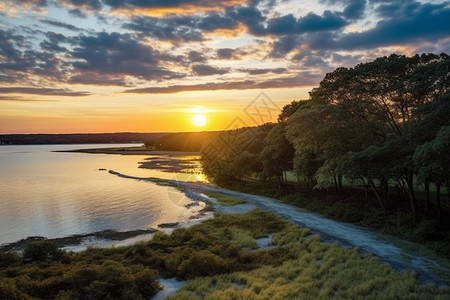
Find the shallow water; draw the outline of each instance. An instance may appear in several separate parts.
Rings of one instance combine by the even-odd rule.
[[[167,178],[192,177],[188,174],[170,173],[139,168],[139,163],[149,156],[93,154],[62,152],[51,152],[56,150],[85,149],[91,148],[112,147],[108,145],[42,145],[0,146],[0,244],[9,243],[30,236],[41,236],[52,238],[111,229],[120,231],[153,228],[162,223],[188,222],[196,208],[185,208],[186,201],[178,201],[187,197],[172,187],[160,186],[149,182],[120,178],[100,169],[113,170],[134,176]]]

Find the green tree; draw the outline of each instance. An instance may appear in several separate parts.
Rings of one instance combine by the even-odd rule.
[[[286,137],[286,130],[287,124],[282,122],[275,125],[264,140],[264,147],[260,153],[259,158],[262,162],[263,168],[262,173],[265,178],[277,177],[279,186],[280,189],[287,181],[286,178],[286,172],[293,170],[293,161],[295,150]]]
[[[371,142],[390,158],[385,160],[384,169],[395,168],[386,173],[395,175],[395,178],[387,178],[379,182],[387,187],[385,181],[393,179],[397,181],[409,200],[412,214],[417,221],[418,216],[413,182],[415,173],[412,156],[414,152],[414,146],[410,142],[405,148],[405,137],[408,133],[409,128],[408,123],[414,119],[413,111],[422,105],[433,100],[437,96],[447,93],[449,89],[448,68],[450,60],[448,56],[443,54],[439,56],[431,54],[418,55],[411,57],[402,56],[394,54],[388,57],[379,58],[372,62],[359,64],[353,68],[338,68],[334,72],[327,74],[319,86],[310,92],[310,96],[313,102],[334,106],[342,106],[346,107],[348,118],[354,120],[354,124],[371,131],[373,135]],[[393,151],[401,149],[401,156],[393,152],[386,153],[389,149]],[[394,162],[391,157],[398,157],[398,161]]]

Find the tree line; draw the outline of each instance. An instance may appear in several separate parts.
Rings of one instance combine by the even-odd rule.
[[[286,185],[288,172],[294,173],[298,181],[310,189],[331,189],[340,194],[361,190],[366,196],[374,199],[382,210],[397,210],[400,202],[408,203],[408,209],[415,221],[425,214],[431,215],[441,223],[450,203],[449,184],[450,170],[450,57],[445,54],[427,54],[408,56],[393,54],[347,68],[341,67],[326,75],[317,87],[310,90],[308,99],[294,101],[283,108],[276,123],[267,124],[254,128],[244,128],[215,136],[210,146],[215,151],[204,151],[201,156],[205,172],[213,181],[240,180],[257,176],[261,181],[276,180],[280,188]]]

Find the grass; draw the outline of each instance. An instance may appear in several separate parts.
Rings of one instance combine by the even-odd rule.
[[[344,249],[334,245],[327,245],[320,242],[318,236],[309,236],[309,231],[292,224],[284,223],[282,229],[275,233],[272,240],[273,245],[287,253],[285,260],[279,264],[269,264],[254,269],[191,279],[174,295],[166,298],[170,300],[179,299],[448,299],[450,292],[448,288],[436,288],[432,286],[424,286],[417,283],[414,273],[410,271],[398,273],[389,266],[381,263],[373,256],[359,254],[357,249]]]
[[[207,193],[208,196],[217,200],[221,205],[226,206],[232,206],[248,203],[244,200],[240,199],[213,192],[211,192]]]
[[[90,248],[80,253],[69,253],[57,251],[54,246],[45,245],[29,247],[26,257],[11,253],[0,253],[0,299],[148,299],[160,289],[156,277],[185,279],[189,281],[180,291],[169,299],[370,299],[449,299],[450,289],[422,285],[416,280],[413,272],[398,273],[389,266],[381,263],[373,256],[359,254],[357,249],[342,249],[337,246],[321,243],[319,237],[310,235],[309,230],[290,223],[271,213],[259,209],[243,214],[216,214],[214,218],[188,228],[175,229],[171,234],[157,233],[151,241],[130,246],[104,249]],[[256,238],[272,236],[271,249],[257,249]]]
[[[448,226],[444,226],[433,219],[423,217],[419,223],[414,223],[411,214],[400,209],[388,212],[381,210],[372,199],[366,199],[364,194],[355,192],[339,196],[330,191],[307,190],[302,188],[297,185],[286,185],[281,191],[277,185],[272,183],[250,182],[241,182],[222,182],[220,185],[226,188],[248,193],[261,195],[278,199],[282,202],[320,214],[329,218],[354,224],[374,229],[383,233],[395,236],[402,239],[419,243],[444,256],[450,259],[450,232]]]

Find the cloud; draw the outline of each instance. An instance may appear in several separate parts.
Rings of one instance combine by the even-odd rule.
[[[183,14],[204,11],[220,11],[225,8],[245,4],[254,0],[223,0],[219,1],[201,0],[172,0],[168,1],[154,0],[103,0],[104,4],[109,6],[112,10],[130,10],[137,11],[145,9],[147,13],[154,15],[160,15],[168,13],[179,13]]]
[[[163,61],[176,61],[181,58],[174,57],[160,52],[149,45],[145,45],[129,34],[99,32],[91,36],[81,35],[73,40],[78,44],[69,54],[76,60],[71,63],[76,72],[84,73],[85,72],[95,73],[99,75],[104,74],[112,76],[131,76],[147,80],[158,80],[178,78],[186,76],[172,71],[162,65]]]
[[[75,96],[73,97],[88,96],[92,94],[85,91],[75,91],[68,89],[41,88],[27,87],[0,87],[0,93],[5,94],[32,94],[36,95],[59,96]]]
[[[229,69],[227,68],[216,68],[208,65],[202,64],[192,65],[192,69],[195,74],[199,76],[221,75],[222,75],[229,72]]]
[[[236,50],[229,48],[222,48],[217,50],[217,55],[219,59],[230,59],[235,58],[235,56]]]
[[[101,1],[99,0],[60,0],[59,3],[60,5],[72,7],[79,8],[87,9],[93,11],[99,11],[101,10],[103,6]]]
[[[69,83],[76,84],[90,85],[103,86],[119,86],[130,87],[133,85],[123,77],[115,77],[103,74],[101,75],[94,73],[85,72],[85,73],[78,75],[71,76],[68,81]]]
[[[54,102],[57,100],[48,100],[34,99],[26,98],[28,97],[10,95],[6,96],[4,96],[0,95],[0,101],[4,101],[21,102]]]
[[[134,17],[131,22],[124,24],[123,28],[139,32],[143,34],[143,36],[149,36],[164,41],[171,41],[175,43],[178,43],[182,41],[186,42],[193,41],[203,41],[202,32],[198,29],[196,24],[198,21],[196,17],[184,16],[174,16],[172,17],[161,18],[151,17]]]
[[[322,79],[323,75],[306,72],[301,72],[296,75],[288,77],[276,78],[263,81],[250,80],[246,80],[226,82],[211,82],[202,84],[190,85],[174,85],[163,87],[154,87],[125,90],[124,93],[155,94],[168,94],[191,91],[218,90],[233,90],[256,89],[281,88],[285,88],[307,86],[315,85]]]
[[[403,4],[395,3],[391,5],[389,9],[386,7],[380,9],[379,14],[388,17],[378,22],[374,28],[364,32],[356,33],[351,33],[330,41],[329,47],[332,49],[346,49],[350,50],[359,49],[370,49],[376,47],[411,44],[415,44],[424,41],[428,41],[434,43],[441,38],[447,38],[450,33],[450,10],[448,3],[438,4],[422,4],[418,2],[408,1]]]
[[[288,35],[280,37],[273,45],[272,50],[270,54],[270,57],[278,58],[282,58],[283,57],[287,54],[294,50],[299,43],[299,38],[295,35]]]
[[[31,77],[35,75],[39,76],[46,80],[55,80],[53,79],[61,80],[61,73],[59,69],[61,62],[52,52],[48,52],[30,49],[24,36],[16,34],[11,31],[5,31],[0,29],[0,82],[13,83],[19,83],[23,84],[30,80]],[[44,47],[51,47],[51,45],[44,44]]]
[[[270,69],[272,68],[254,69],[247,69],[245,68],[239,69],[239,71],[247,73],[251,75],[261,75],[269,73],[280,74],[286,73],[288,71],[286,68],[282,68],[280,68],[282,67],[278,68]]]
[[[74,31],[81,31],[82,29],[73,25],[63,22],[47,19],[41,19],[40,22],[43,23],[58,27]]]
[[[344,8],[343,14],[346,19],[361,19],[364,15],[364,14],[366,7],[366,1],[364,0],[352,0],[354,1],[349,1],[348,5]]]
[[[201,53],[197,51],[190,51],[188,54],[188,58],[190,62],[197,63],[201,62],[202,63],[206,62],[207,60],[203,53]]]

